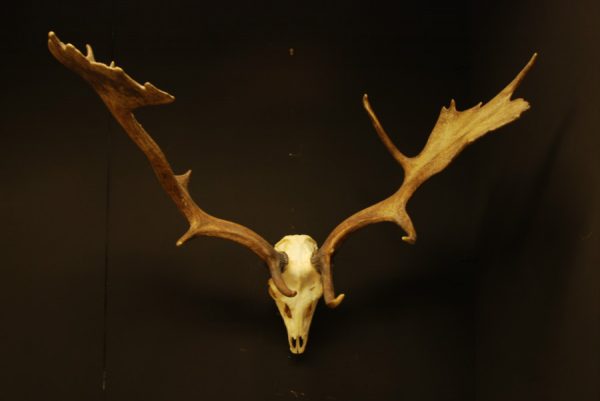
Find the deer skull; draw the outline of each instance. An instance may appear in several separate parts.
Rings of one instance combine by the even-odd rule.
[[[298,293],[293,297],[287,297],[280,292],[272,279],[269,279],[268,286],[269,293],[274,300],[282,317],[287,330],[290,351],[295,354],[300,354],[304,352],[307,343],[309,330],[316,306],[323,293],[323,288],[321,280],[321,276],[312,263],[311,258],[317,250],[317,243],[308,235],[288,235],[281,239],[275,246],[276,251],[287,254],[287,262],[282,274],[283,279],[289,288]]]

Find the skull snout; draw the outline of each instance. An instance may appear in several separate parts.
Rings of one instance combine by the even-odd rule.
[[[289,336],[290,351],[295,354],[299,354],[303,353],[306,347],[306,337],[304,336],[299,336],[295,337],[293,336]]]

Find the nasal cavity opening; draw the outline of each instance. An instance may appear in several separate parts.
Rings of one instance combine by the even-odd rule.
[[[296,337],[292,337],[291,341],[292,347],[292,348],[296,348],[296,345],[297,341]]]
[[[304,340],[303,337],[299,337],[299,348],[302,349],[304,344]]]

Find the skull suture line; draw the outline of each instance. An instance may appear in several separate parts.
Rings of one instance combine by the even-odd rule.
[[[458,111],[453,99],[448,108],[442,107],[437,121],[423,149],[417,156],[409,157],[396,148],[372,109],[365,94],[363,98],[363,105],[378,135],[387,149],[404,170],[404,179],[399,189],[391,196],[356,213],[340,223],[328,236],[320,249],[309,236],[286,236],[274,247],[262,237],[247,227],[212,216],[198,206],[188,192],[191,171],[175,176],[163,152],[135,118],[133,113],[138,107],[171,103],[175,98],[147,82],[143,86],[134,80],[119,67],[96,62],[92,49],[88,44],[85,56],[72,45],[63,43],[51,31],[48,36],[48,49],[61,63],[78,74],[91,85],[128,135],[147,157],[159,182],[188,221],[190,228],[177,242],[178,246],[197,236],[213,236],[231,240],[246,246],[264,260],[270,270],[269,291],[280,311],[287,329],[290,349],[294,353],[301,353],[305,350],[311,321],[319,298],[323,295],[326,305],[333,308],[339,305],[345,295],[335,296],[331,268],[331,258],[346,237],[356,230],[370,224],[382,222],[394,222],[408,234],[402,239],[410,244],[416,242],[416,232],[406,209],[407,202],[422,183],[445,168],[466,146],[489,132],[517,119],[530,106],[524,99],[511,99],[513,93],[534,63],[536,54],[510,83],[485,105],[481,103],[465,111]]]

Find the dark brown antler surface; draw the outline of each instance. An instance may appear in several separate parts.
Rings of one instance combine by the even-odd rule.
[[[429,178],[443,170],[466,146],[489,132],[517,119],[529,106],[528,102],[520,98],[511,100],[512,95],[535,61],[538,54],[534,54],[526,65],[508,86],[485,105],[480,104],[463,111],[456,110],[455,101],[451,100],[449,108],[443,107],[436,123],[422,151],[416,157],[408,157],[398,150],[384,130],[370,105],[366,93],[363,99],[363,104],[378,135],[386,147],[402,167],[405,174],[403,182],[398,191],[388,198],[356,213],[339,224],[329,235],[314,258],[321,271],[324,289],[325,302],[331,307],[336,307],[344,299],[344,294],[335,295],[332,278],[331,259],[335,251],[349,234],[367,225],[380,222],[394,222],[408,234],[401,239],[411,244],[416,241],[416,233],[412,222],[406,211],[406,204],[419,186]]]
[[[281,277],[281,268],[285,263],[285,256],[279,253],[263,238],[253,231],[236,223],[220,219],[210,215],[201,209],[193,200],[188,191],[188,187],[191,171],[181,175],[175,175],[164,154],[159,147],[134,117],[133,110],[143,106],[164,104],[174,102],[174,97],[147,82],[143,86],[135,81],[119,67],[96,62],[91,48],[88,44],[86,57],[72,45],[62,43],[54,33],[50,32],[48,36],[48,46],[51,53],[64,65],[78,74],[91,85],[104,102],[112,114],[128,135],[147,157],[161,185],[187,219],[190,225],[189,229],[177,242],[178,246],[197,236],[211,236],[232,240],[249,248],[267,263],[272,278],[278,289],[286,296],[294,296],[296,292],[289,289]]]

